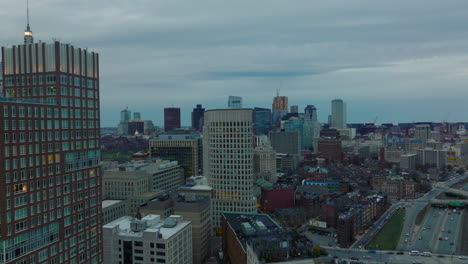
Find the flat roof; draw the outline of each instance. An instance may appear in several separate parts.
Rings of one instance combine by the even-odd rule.
[[[123,200],[103,200],[102,203],[102,208],[104,208],[117,204],[121,202],[123,202]]]
[[[131,222],[136,219],[130,216],[125,216],[118,219],[103,226],[104,229],[112,229],[118,226],[118,230],[117,234],[121,236],[138,237],[143,237],[144,232],[158,232],[162,235],[162,239],[168,239],[187,226],[192,223],[189,221],[185,221],[177,222],[176,226],[172,227],[163,227],[164,221],[166,219],[160,219],[156,224],[149,226],[143,231],[131,231],[130,226]],[[148,215],[141,220],[148,220],[150,221],[158,218],[160,215]]]

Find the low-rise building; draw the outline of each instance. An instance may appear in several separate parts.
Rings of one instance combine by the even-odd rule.
[[[173,215],[163,220],[159,215],[147,215],[140,220],[128,216],[120,218],[103,226],[104,252],[104,264],[127,263],[171,263],[192,264],[192,223],[184,220],[182,216]]]
[[[413,181],[405,179],[404,177],[398,176],[377,176],[372,178],[371,182],[372,188],[379,191],[387,194],[390,199],[414,199],[416,196],[416,194],[419,190],[419,184]]]
[[[123,200],[103,200],[102,203],[102,210],[103,224],[106,224],[122,217],[128,215],[127,203]]]
[[[156,214],[166,217],[174,214],[182,216],[185,220],[192,222],[192,241],[193,245],[196,245],[196,250],[193,251],[193,264],[201,264],[208,257],[209,247],[209,238],[212,231],[211,220],[210,197],[190,194],[179,194],[178,195],[174,194],[170,195],[164,194],[153,200],[148,202],[140,208],[141,215]]]

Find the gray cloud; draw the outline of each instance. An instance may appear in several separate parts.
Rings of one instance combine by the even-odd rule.
[[[101,57],[101,101],[103,126],[115,125],[119,117],[119,111],[126,106],[161,124],[163,107],[173,105],[182,107],[184,124],[188,124],[191,108],[199,102],[210,108],[225,106],[228,95],[243,95],[246,106],[269,107],[277,88],[290,98],[290,103],[299,105],[314,104],[318,106],[321,120],[325,120],[330,110],[329,101],[338,96],[348,101],[349,120],[366,122],[376,116],[388,117],[386,121],[439,120],[442,112],[451,112],[451,120],[466,120],[467,104],[460,102],[460,98],[468,98],[468,37],[466,33],[468,6],[465,0],[446,0],[380,1],[366,0],[294,1],[266,0],[248,1],[114,0],[31,0],[31,24],[36,40],[49,41],[54,38],[99,52]],[[5,46],[20,43],[25,25],[24,1],[4,0],[0,4],[0,22],[3,26],[0,45]]]

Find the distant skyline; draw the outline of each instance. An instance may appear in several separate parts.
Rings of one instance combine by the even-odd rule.
[[[117,126],[121,110],[128,106],[133,111],[141,112],[143,119],[152,119],[157,126],[163,126],[163,107],[181,107],[182,125],[190,125],[190,112],[199,103],[207,109],[225,108],[228,96],[233,94],[243,97],[243,107],[270,107],[278,88],[281,95],[289,96],[289,105],[299,105],[300,113],[308,103],[316,105],[320,122],[325,122],[330,112],[332,99],[341,98],[347,103],[348,123],[371,122],[378,116],[378,122],[447,121],[468,121],[468,35],[466,31],[468,8],[467,0],[423,0],[403,1],[341,0],[319,1],[299,0],[294,2],[269,0],[223,2],[214,0],[204,1],[102,0],[98,1],[30,0],[30,25],[36,41],[51,42],[53,38],[98,52],[100,56],[102,127]],[[3,26],[0,46],[9,46],[23,43],[23,33],[26,27],[26,1],[3,1],[0,5],[0,22]]]

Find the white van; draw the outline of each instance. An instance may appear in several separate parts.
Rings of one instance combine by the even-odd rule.
[[[428,257],[432,257],[432,256],[431,252],[424,252],[423,251],[422,256]]]
[[[413,250],[411,251],[410,251],[409,255],[414,256],[419,256],[420,255],[419,251]]]

